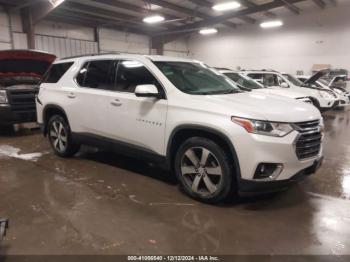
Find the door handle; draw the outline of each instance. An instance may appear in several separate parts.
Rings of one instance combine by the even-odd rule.
[[[122,104],[119,99],[116,99],[110,103],[112,104],[110,105],[118,107],[122,105]]]
[[[74,99],[76,97],[74,93],[70,93],[66,96],[69,98]]]

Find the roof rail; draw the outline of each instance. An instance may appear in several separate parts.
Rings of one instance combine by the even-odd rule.
[[[233,71],[233,70],[228,68],[214,67],[214,69],[219,70],[226,70]]]
[[[89,54],[81,55],[66,57],[60,59],[60,60],[64,60],[78,58],[86,57],[90,56],[111,55],[117,55],[122,53],[118,52],[110,52],[108,53],[97,53]]]
[[[259,69],[261,70],[257,69],[242,69],[239,71],[245,71],[260,72],[258,71],[267,72],[277,72],[278,74],[278,71],[271,69]]]

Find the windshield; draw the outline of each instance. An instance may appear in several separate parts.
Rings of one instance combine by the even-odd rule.
[[[153,62],[162,72],[174,86],[184,93],[200,95],[217,94],[221,94],[236,93],[241,92],[239,88],[228,78],[214,70],[211,69],[203,64],[199,63],[181,62]]]
[[[322,78],[317,81],[319,81],[323,84],[327,86],[329,86],[330,82],[330,79],[324,78]]]
[[[253,89],[260,89],[264,88],[264,86],[256,82],[252,79],[243,75],[236,73],[231,72],[229,73],[223,73],[237,84],[244,87],[244,88]]]
[[[283,76],[284,76],[293,84],[297,86],[302,86],[303,84],[304,83],[295,77],[289,74],[283,74]]]

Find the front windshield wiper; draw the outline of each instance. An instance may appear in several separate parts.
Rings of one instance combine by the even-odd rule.
[[[216,95],[227,94],[238,93],[241,91],[235,90],[230,90],[226,91],[221,91],[201,92],[191,93],[194,95]]]
[[[239,93],[242,91],[231,89],[233,90],[229,90],[225,92],[221,92],[220,94],[228,94]],[[252,91],[248,89],[247,89],[244,91]]]

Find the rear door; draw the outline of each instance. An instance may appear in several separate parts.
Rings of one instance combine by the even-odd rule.
[[[86,62],[81,68],[76,78],[76,83],[77,87],[67,90],[67,96],[69,100],[67,108],[71,121],[71,125],[74,132],[92,134],[104,137],[108,136],[107,128],[109,120],[109,118],[106,114],[106,109],[109,103],[111,94],[114,90],[115,86],[116,69],[117,61],[112,59],[106,59],[104,60],[94,60]]]

